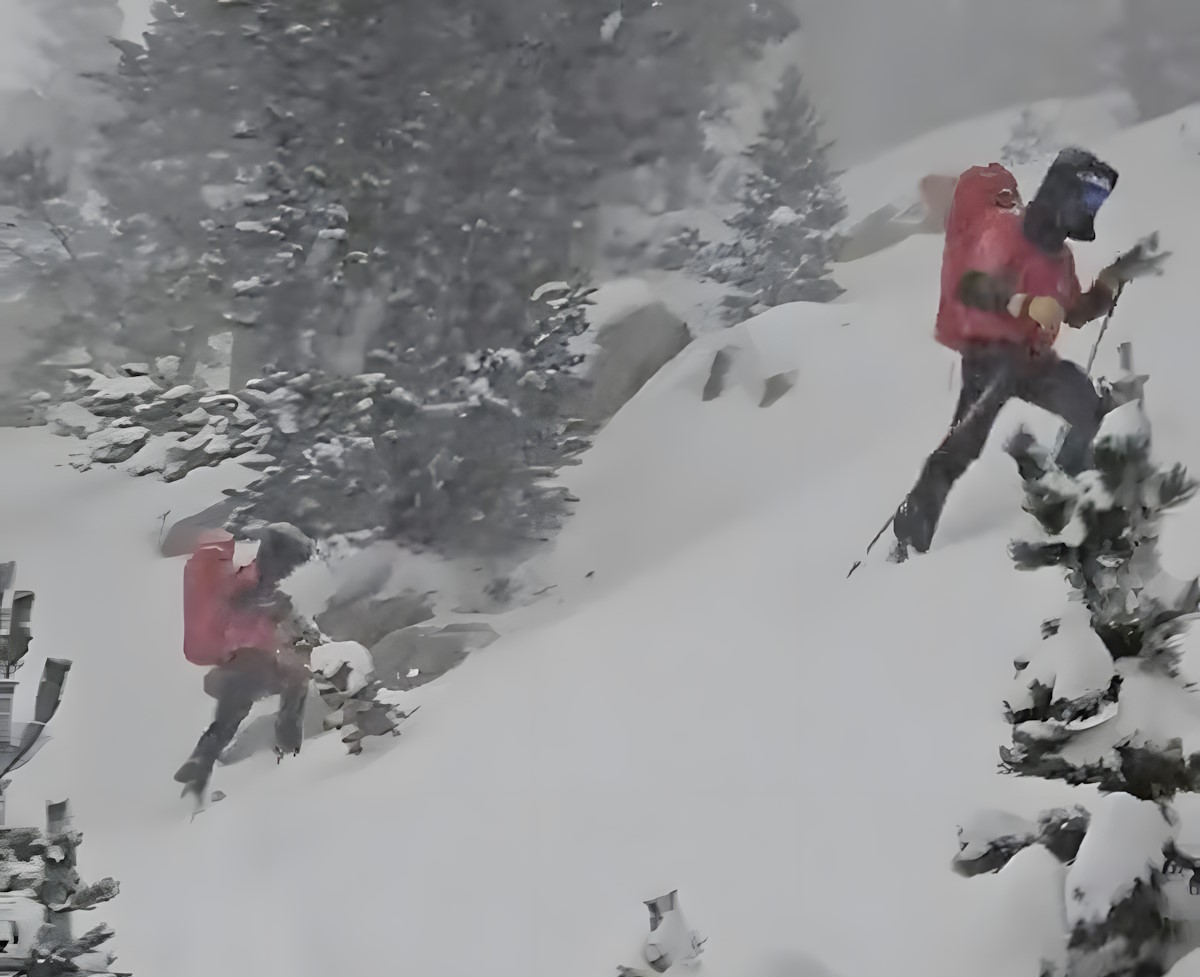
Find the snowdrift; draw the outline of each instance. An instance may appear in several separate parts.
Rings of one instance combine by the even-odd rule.
[[[953,494],[932,553],[899,567],[866,566],[849,582],[844,575],[944,431],[954,400],[952,358],[931,342],[940,243],[915,238],[858,264],[845,301],[827,307],[789,306],[696,341],[618,413],[568,481],[583,502],[554,549],[528,568],[529,578],[556,586],[544,602],[489,621],[503,637],[442,679],[404,696],[404,706],[423,705],[397,740],[369,741],[362,757],[347,757],[335,734],[309,741],[300,757],[277,766],[268,754],[217,771],[212,785],[229,795],[190,824],[170,776],[210,717],[199,674],[180,655],[180,562],[155,556],[159,515],[200,509],[246,473],[228,465],[169,484],[65,467],[68,443],[37,429],[1,432],[10,464],[1,470],[3,559],[17,559],[20,584],[39,594],[30,670],[47,654],[76,659],[51,743],[10,789],[9,821],[38,824],[44,799],[68,796],[85,839],[83,872],[120,878],[122,895],[103,909],[127,970],[177,976],[404,972],[451,977],[561,977],[634,965],[647,928],[643,901],[678,888],[690,921],[707,938],[703,969],[716,977],[1032,974],[1058,943],[1053,894],[1063,869],[1042,851],[1023,851],[1001,875],[965,881],[950,872],[956,825],[979,806],[1030,814],[1080,794],[994,774],[1013,660],[1063,598],[1058,578],[1012,571],[1003,544],[1027,526],[1013,464],[996,448],[1020,420],[1049,437],[1057,425],[1032,407],[1009,405],[986,453]],[[1122,171],[1121,185],[1099,221],[1100,242],[1076,250],[1083,275],[1155,227],[1175,254],[1169,276],[1129,288],[1098,357],[1098,372],[1115,371],[1117,343],[1133,340],[1161,455],[1200,468],[1192,389],[1200,341],[1192,328],[1189,271],[1200,258],[1193,216],[1200,162],[1179,140],[1183,113],[1093,144]],[[1172,525],[1164,556],[1195,554],[1200,531],[1193,509]],[[721,395],[702,398],[718,350],[735,346]],[[914,166],[938,166],[962,134],[948,131],[944,147],[931,140]],[[1095,326],[1063,340],[1064,354],[1086,359]],[[762,407],[765,380],[785,374],[792,387]]]

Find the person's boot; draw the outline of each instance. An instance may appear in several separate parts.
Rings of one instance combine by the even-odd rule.
[[[291,703],[281,703],[281,710],[277,717],[275,730],[276,738],[275,750],[278,762],[284,755],[298,755],[301,749],[303,736],[302,719],[302,713],[303,699],[298,709]]]
[[[203,797],[212,772],[212,763],[203,756],[194,754],[179,769],[174,776],[175,781],[184,785],[181,797],[192,793],[198,800]]]
[[[893,530],[896,541],[889,556],[889,562],[898,563],[908,559],[912,552],[925,553],[929,549],[936,526],[935,520],[931,518],[927,507],[917,503],[919,502],[911,495],[906,498],[897,511],[893,524]]]
[[[911,557],[909,544],[904,541],[896,538],[891,547],[886,558],[888,563],[897,564],[905,562]]]

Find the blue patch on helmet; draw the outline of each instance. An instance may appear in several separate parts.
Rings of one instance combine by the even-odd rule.
[[[1080,183],[1080,196],[1085,209],[1090,215],[1095,216],[1100,208],[1110,195],[1112,190],[1112,186],[1105,181],[1083,178]]]

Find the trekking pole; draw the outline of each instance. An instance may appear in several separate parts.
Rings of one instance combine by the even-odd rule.
[[[1099,346],[1112,319],[1117,304],[1125,286],[1125,283],[1120,283],[1116,290],[1109,310],[1105,316],[1087,361],[1085,372],[1090,379],[1092,370],[1097,354]],[[1051,458],[1055,463],[1064,445],[1070,426],[1064,423],[1060,428]]]
[[[990,399],[999,389],[1005,378],[1005,374],[1001,373],[994,378],[961,418],[954,422],[943,440],[942,445],[946,444],[961,427],[975,419],[978,415],[984,403]],[[896,512],[892,513],[868,544],[863,557],[854,562],[847,574],[847,579],[858,569],[866,555],[870,553],[877,542],[894,522]]]
[[[1092,368],[1097,354],[1100,343],[1110,323],[1117,304],[1125,286],[1125,283],[1121,283],[1116,290],[1110,308],[1103,321],[1096,340],[1093,345],[1087,363],[1085,372],[1090,377]]]

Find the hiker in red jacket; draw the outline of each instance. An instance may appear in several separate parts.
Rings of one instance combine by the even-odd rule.
[[[190,758],[175,775],[175,781],[185,784],[184,791],[202,797],[215,763],[257,700],[273,695],[281,696],[276,725],[276,755],[300,752],[303,712],[309,681],[308,668],[296,651],[296,644],[319,642],[319,636],[294,614],[289,597],[280,590],[278,584],[312,556],[312,543],[290,524],[272,524],[257,533],[261,543],[255,561],[239,569],[233,564],[234,540],[227,532],[211,531],[202,535],[184,570],[184,654],[189,662],[211,668],[203,680],[206,693],[217,700],[215,717],[198,742]]]
[[[950,489],[981,452],[999,412],[1013,396],[1061,416],[1071,427],[1057,462],[1067,473],[1077,473],[1090,465],[1092,441],[1110,405],[1079,366],[1058,357],[1052,348],[1063,322],[1074,329],[1110,312],[1119,287],[1139,275],[1158,272],[1163,256],[1130,252],[1105,269],[1087,292],[1082,291],[1067,240],[1094,241],[1094,217],[1118,181],[1117,171],[1082,149],[1066,149],[1056,157],[1034,199],[1023,210],[1015,179],[1000,163],[965,170],[956,186],[948,219],[936,329],[936,340],[961,354],[962,385],[950,433],[926,461],[917,482],[895,515],[893,561],[907,558],[910,549],[927,552]]]

